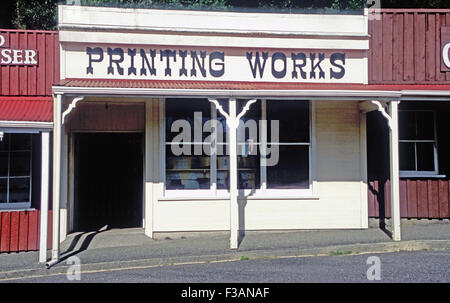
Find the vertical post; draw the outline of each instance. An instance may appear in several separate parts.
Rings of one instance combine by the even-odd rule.
[[[368,191],[367,163],[367,114],[361,111],[360,116],[360,174],[361,172],[360,181],[360,192],[361,208],[360,217],[361,223],[361,227],[368,228],[368,198],[367,193]]]
[[[252,99],[248,101],[242,111],[237,116],[236,111],[236,98],[229,98],[229,113],[227,114],[216,99],[207,99],[213,103],[219,111],[226,119],[229,130],[229,149],[230,165],[229,170],[230,178],[230,249],[238,249],[239,229],[239,215],[238,192],[238,185],[237,179],[238,175],[237,162],[237,131],[240,120],[250,108],[251,104],[255,103],[258,99]]]
[[[60,238],[60,243],[65,240],[67,236],[68,218],[68,165],[69,161],[68,156],[69,140],[65,125],[63,120],[61,120],[61,131],[60,136],[61,140],[60,155],[60,187],[60,200],[59,205],[60,209],[59,214],[60,218],[59,222],[60,230],[59,234]]]
[[[49,195],[48,191],[49,183],[49,155],[50,153],[49,132],[42,132],[41,135],[41,193],[41,199],[40,203],[41,207],[40,226],[40,237],[39,260],[40,263],[45,263],[47,260],[47,239],[48,207]]]
[[[54,100],[54,126],[53,137],[54,135],[53,144],[53,224],[52,247],[52,260],[55,261],[59,260],[59,247],[60,241],[59,237],[60,229],[60,192],[61,170],[61,139],[62,119],[61,121],[62,96],[58,94]]]
[[[259,137],[260,144],[259,146],[262,157],[260,157],[260,167],[261,167],[260,171],[261,189],[266,191],[267,187],[267,122],[268,124],[267,117],[267,102],[264,98],[261,102],[261,119],[259,127],[260,127],[260,132]]]
[[[238,123],[236,115],[236,98],[229,98],[229,124],[230,137],[230,153],[229,157],[230,161],[230,234],[230,249],[238,249],[239,218],[238,195],[237,173],[237,129]]]
[[[217,186],[217,137],[218,131],[217,126],[218,128],[217,121],[217,110],[214,104],[211,104],[211,120],[214,124],[211,126],[214,130],[211,134],[210,157],[210,178],[211,182],[210,185],[210,189],[214,196],[215,194],[216,196]]]
[[[398,142],[398,105],[399,101],[391,101],[389,104],[389,108],[391,120],[390,135],[390,179],[391,201],[391,210],[392,232],[392,239],[395,241],[401,241],[400,217],[400,213],[399,182],[399,158],[398,151],[399,153]]]
[[[153,99],[145,102],[145,158],[144,162],[145,164],[145,172],[144,195],[145,199],[144,212],[145,213],[144,222],[145,226],[144,227],[145,235],[153,239],[153,173],[154,167],[152,159],[152,148],[153,144],[152,131],[153,104]]]
[[[74,168],[75,161],[74,140],[74,136],[72,133],[69,137],[69,143],[68,168],[69,166],[68,173],[68,199],[67,203],[68,217],[68,232],[75,230],[75,221],[74,223],[75,216],[74,211],[75,213],[75,206],[74,208],[75,200],[74,202],[75,196],[75,166]]]

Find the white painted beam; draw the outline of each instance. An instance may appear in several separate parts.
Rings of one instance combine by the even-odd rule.
[[[229,124],[228,122],[230,134],[229,136],[230,142],[229,141],[230,147],[229,157],[230,159],[230,249],[238,249],[239,219],[238,191],[237,172],[237,127],[236,118],[237,120],[236,111],[236,99],[234,98],[229,100]]]
[[[117,8],[59,5],[58,10],[58,24],[61,31],[68,30],[87,29],[99,31],[111,29],[118,31],[145,31],[184,32],[209,34],[214,33],[247,34],[286,35],[302,35],[335,36],[368,37],[368,16],[361,14],[357,15],[319,14],[293,14],[250,12],[229,12],[207,11],[147,9]]]
[[[54,100],[54,120],[53,143],[53,208],[52,212],[53,216],[53,223],[52,246],[52,259],[51,263],[59,261],[60,247],[60,192],[61,170],[61,144],[62,116],[61,112],[62,108],[62,96],[58,94]]]
[[[361,211],[361,226],[368,228],[368,194],[367,196],[368,191],[367,158],[367,115],[364,113],[360,113],[360,165],[361,179],[360,183]]]
[[[41,135],[41,184],[40,219],[40,235],[39,258],[39,262],[44,264],[47,260],[47,245],[48,213],[49,191],[48,193],[49,185],[49,172],[50,162],[49,164],[50,147],[49,132],[42,132]]]
[[[399,185],[399,167],[398,126],[398,107],[399,101],[391,101],[389,104],[389,110],[391,119],[390,136],[390,181],[391,203],[392,238],[395,241],[401,241],[400,215],[400,208]]]
[[[154,101],[150,100],[145,102],[145,148],[144,163],[145,167],[144,198],[144,231],[146,236],[153,238],[153,176],[154,164],[152,159],[153,145],[153,137],[152,133],[153,129],[152,125],[153,109],[153,102]]]
[[[229,113],[227,114],[216,99],[208,99],[226,119],[227,125],[229,129],[229,144],[230,148],[229,152],[230,164],[229,170],[230,178],[230,249],[238,249],[239,231],[239,223],[238,184],[237,180],[238,178],[237,155],[237,131],[240,119],[244,116],[249,109],[251,105],[257,101],[257,99],[252,99],[247,102],[242,110],[238,115],[236,112],[236,98],[229,98]]]

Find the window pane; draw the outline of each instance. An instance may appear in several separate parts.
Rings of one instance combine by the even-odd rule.
[[[31,150],[31,134],[11,134],[11,150]]]
[[[21,202],[29,202],[30,186],[30,178],[11,178],[10,181],[9,193],[10,195],[10,203]]]
[[[279,121],[279,142],[310,142],[309,127],[309,101],[285,100],[267,100],[267,119],[268,127],[267,140],[270,141],[277,142],[271,137],[272,121],[275,120]]]
[[[201,119],[201,125],[198,126],[201,135],[202,141],[211,134],[207,132],[203,132],[203,126],[205,122],[211,119],[211,107],[210,102],[206,99],[166,99],[166,142],[171,142],[175,136],[179,135],[179,132],[172,132],[171,129],[173,123],[177,120],[182,120],[186,121],[190,129],[186,129],[185,131],[190,133],[190,141],[194,142],[194,119],[197,118]],[[181,132],[184,129],[180,129]]]
[[[29,176],[30,174],[30,152],[11,152],[10,155],[10,176]]]
[[[187,156],[183,155],[179,156],[174,155],[170,146],[166,146],[166,189],[210,189],[210,157],[205,155],[199,156]]]
[[[423,111],[421,112],[417,112],[417,139],[424,140],[434,140],[434,113],[429,111]]]
[[[261,118],[261,103],[258,99],[257,102],[253,103],[245,114],[240,120],[240,123],[237,134],[237,138],[238,142],[246,142],[249,140],[255,143],[259,142],[259,122]],[[247,99],[238,99],[237,104],[236,115],[240,114],[243,109],[248,101]]]
[[[412,111],[399,111],[399,139],[402,140],[411,140],[416,139],[416,113]]]
[[[0,179],[0,203],[6,203],[7,201],[7,179]]]
[[[221,128],[217,130],[219,131],[223,131],[221,136],[218,132],[217,142],[224,143],[228,142],[227,141],[228,132],[227,128],[226,119],[216,108],[217,114],[217,119],[220,124],[221,124]],[[218,99],[219,104],[221,105],[223,110],[228,114],[229,112],[229,104],[228,99]]]
[[[229,189],[229,156],[218,156],[217,159],[217,184],[216,182],[217,189]]]
[[[255,189],[260,188],[260,159],[259,154],[257,155],[244,157],[242,156],[238,156],[238,189]]]
[[[0,140],[0,151],[7,151],[9,150],[9,146],[10,134],[4,133],[3,138],[4,139]]]
[[[259,153],[256,155],[250,155],[245,157],[241,156],[238,156],[238,189],[256,189],[260,188],[260,157]],[[217,159],[217,189],[229,189],[229,156],[219,156]]]
[[[415,145],[414,143],[410,143],[400,142],[399,145],[399,162],[400,170],[416,170],[415,167]]]
[[[0,177],[4,177],[8,176],[8,152],[1,152],[0,150]]]
[[[267,166],[267,188],[309,188],[309,146],[279,146],[279,162],[274,166]]]
[[[420,171],[434,171],[434,150],[433,143],[416,143],[417,145],[417,166],[418,166],[417,170]]]

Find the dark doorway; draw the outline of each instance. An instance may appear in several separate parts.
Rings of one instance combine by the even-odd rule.
[[[98,230],[106,225],[110,228],[120,228],[141,227],[143,215],[143,151],[142,146],[143,134],[117,133],[84,133],[75,135],[75,219],[77,231]]]

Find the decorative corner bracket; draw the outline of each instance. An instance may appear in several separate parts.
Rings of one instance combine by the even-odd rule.
[[[382,105],[380,101],[372,100],[371,103],[377,106],[377,110],[384,116],[387,121],[387,122],[389,129],[392,129],[392,120],[391,116],[387,113],[386,108],[386,107]]]
[[[85,97],[84,96],[80,96],[73,99],[71,103],[69,105],[67,109],[63,112],[62,117],[62,123],[63,125],[65,121],[65,117],[69,115],[71,111],[75,108],[78,102],[84,100]]]
[[[252,99],[248,100],[246,104],[240,113],[236,116],[235,121],[231,121],[231,117],[228,115],[220,104],[217,99],[208,99],[209,101],[210,102],[214,104],[219,112],[226,118],[226,123],[230,128],[231,124],[237,126],[237,123],[238,125],[240,119],[247,113],[250,108],[251,105],[257,101],[257,99]]]

